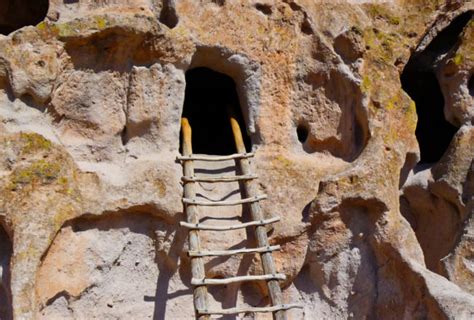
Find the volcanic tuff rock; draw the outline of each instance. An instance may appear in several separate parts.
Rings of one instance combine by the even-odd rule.
[[[0,4],[0,43],[0,319],[190,319],[194,316],[189,258],[185,255],[187,235],[177,224],[183,219],[181,165],[174,160],[179,153],[180,122],[186,91],[186,71],[203,66],[232,77],[256,158],[251,162],[259,176],[260,189],[270,197],[262,203],[266,216],[280,215],[283,220],[268,231],[273,244],[280,244],[283,250],[275,255],[276,265],[288,278],[282,285],[286,301],[303,303],[305,309],[290,311],[292,319],[472,319],[474,315],[474,80],[473,1],[394,0],[390,1],[240,0],[49,0],[49,6],[43,1],[21,1],[23,9]],[[268,293],[262,284],[212,288],[210,295],[213,306],[231,307],[235,304],[269,305]],[[211,277],[262,272],[258,257],[209,260],[205,267]],[[436,137],[446,133],[439,127],[420,128],[424,104],[428,118],[437,111],[452,129],[437,161],[424,161],[423,135],[440,147]],[[252,240],[239,244],[246,232],[236,231],[226,236],[209,234],[202,238],[206,246],[253,246]],[[433,76],[434,91],[420,92],[429,98],[419,100],[411,81],[418,74]],[[224,196],[239,186],[230,184],[220,190],[202,183],[200,192]],[[438,93],[441,110],[431,107],[429,97]],[[229,218],[243,213],[234,208],[222,214]],[[44,16],[30,21],[27,16],[44,12]],[[256,319],[267,319],[265,315],[247,315]],[[217,169],[198,164],[203,171]],[[233,165],[224,163],[223,172]]]

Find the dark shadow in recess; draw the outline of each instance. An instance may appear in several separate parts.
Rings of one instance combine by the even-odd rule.
[[[308,137],[308,133],[309,134],[307,126],[300,124],[297,128],[297,136],[299,141],[303,144],[305,143]]]
[[[238,97],[234,80],[228,76],[204,67],[200,67],[191,70],[186,73],[186,89],[183,113],[183,117],[188,118],[192,129],[192,141],[193,153],[200,154],[225,155],[232,154],[236,152],[235,144],[226,107],[230,106],[237,117],[243,136],[247,152],[251,149],[250,139],[246,133],[246,127],[244,122]]]
[[[178,23],[179,22],[179,18],[176,11],[175,2],[174,0],[163,0],[162,5],[162,9],[160,14],[159,21],[164,24],[171,29],[175,27]]]
[[[44,20],[48,11],[49,5],[49,0],[5,0],[0,3],[0,34],[7,35],[16,30],[29,25],[35,25]]]
[[[412,56],[406,66],[401,76],[402,87],[410,96],[415,101],[418,117],[418,121],[416,131],[416,135],[420,148],[420,164],[434,163],[439,161],[448,147],[457,129],[445,119],[444,112],[444,98],[436,76],[436,64],[439,57],[452,49],[458,42],[459,36],[472,17],[472,12],[466,12],[452,21],[450,25],[440,32],[424,50]]]
[[[12,254],[12,243],[8,235],[0,223],[0,319],[5,320],[9,320],[13,319],[12,312],[12,303],[10,287],[10,262]]]
[[[258,3],[256,3],[255,6],[256,9],[265,15],[271,15],[273,13],[272,6],[268,4]]]
[[[470,95],[474,97],[474,75],[471,75],[471,76],[468,82],[468,88]]]

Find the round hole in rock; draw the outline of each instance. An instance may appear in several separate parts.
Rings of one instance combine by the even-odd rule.
[[[229,109],[236,117],[240,126],[247,152],[251,150],[251,144],[250,139],[246,132],[246,127],[243,118],[235,83],[233,79],[226,75],[204,67],[200,67],[187,71],[186,76],[186,88],[183,112],[183,116],[188,119],[192,129],[192,143],[193,153],[198,154],[225,155],[232,154],[236,152],[235,144],[228,113]]]
[[[49,0],[4,0],[0,5],[0,33],[6,35],[16,30],[29,25],[35,25],[44,20],[48,11],[49,5]]]
[[[305,143],[307,139],[309,134],[308,129],[305,125],[300,124],[297,128],[297,135],[298,139],[301,143]]]

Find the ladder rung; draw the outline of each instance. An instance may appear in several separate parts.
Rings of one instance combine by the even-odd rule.
[[[283,304],[274,306],[266,307],[240,307],[225,309],[197,309],[198,314],[203,315],[227,315],[231,314],[250,313],[257,313],[274,312],[282,310],[288,310],[293,308],[297,308],[304,309],[303,305],[299,304]]]
[[[254,156],[254,153],[236,153],[238,154],[233,154],[225,156],[215,156],[197,155],[183,156],[179,156],[178,155],[177,160],[182,161],[192,160],[211,161],[222,161],[236,159],[249,158]]]
[[[261,226],[266,225],[280,221],[280,217],[273,217],[273,218],[262,220],[233,225],[220,226],[214,225],[199,224],[199,223],[195,224],[182,221],[180,223],[181,226],[186,227],[190,229],[200,230],[219,231],[225,231],[242,229],[246,228],[250,226]]]
[[[191,284],[195,286],[206,285],[223,285],[238,282],[248,281],[269,280],[285,280],[286,276],[283,274],[276,273],[278,274],[255,275],[239,276],[222,279],[198,279],[192,278]]]
[[[232,250],[226,250],[204,251],[190,251],[188,252],[188,256],[193,257],[216,256],[227,256],[240,254],[257,253],[269,252],[276,251],[281,249],[280,245],[276,245],[274,246],[270,246],[254,248],[248,248]]]
[[[246,198],[240,200],[222,201],[200,201],[195,199],[183,198],[183,203],[192,205],[211,206],[231,206],[249,203],[251,203],[263,200],[267,198],[267,195],[260,195],[258,196]]]
[[[248,180],[256,179],[259,177],[256,175],[239,175],[237,176],[233,176],[211,177],[200,177],[192,176],[194,177],[187,176],[183,176],[182,179],[183,182],[207,182],[211,183],[216,182],[233,182],[237,181]]]

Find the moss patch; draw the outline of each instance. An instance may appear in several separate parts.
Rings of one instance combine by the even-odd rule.
[[[401,21],[401,18],[397,15],[392,12],[388,7],[389,6],[378,4],[368,4],[367,7],[367,11],[370,16],[374,18],[382,19],[389,23],[393,25],[399,25]]]
[[[457,54],[453,57],[453,61],[456,66],[460,66],[463,63],[464,59],[463,55],[459,53],[455,53]]]
[[[11,189],[16,189],[19,185],[38,184],[49,184],[55,181],[59,176],[61,169],[61,165],[56,162],[49,162],[43,159],[36,161],[25,167],[21,167],[15,170],[12,174],[10,186]]]
[[[42,151],[50,151],[52,144],[49,140],[46,139],[42,136],[38,134],[32,133],[20,133],[20,141],[22,144],[22,151],[21,149],[22,154],[33,154]]]
[[[363,78],[361,85],[361,89],[362,93],[368,93],[370,92],[371,84],[370,78],[366,75]]]

